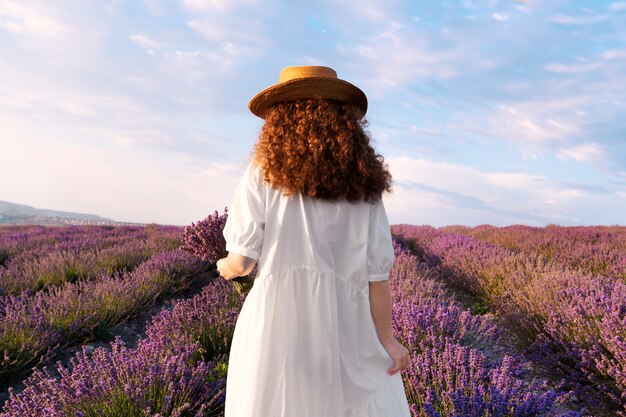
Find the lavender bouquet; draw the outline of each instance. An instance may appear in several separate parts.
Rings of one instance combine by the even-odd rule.
[[[220,215],[217,210],[213,214],[209,214],[205,219],[197,222],[185,227],[182,235],[183,245],[181,249],[186,252],[197,256],[215,265],[218,260],[227,256],[226,243],[223,235],[223,231],[227,218],[227,208],[225,208],[224,213]],[[256,272],[256,266],[251,274],[229,280],[233,284],[236,291],[241,295],[248,293],[253,285]]]

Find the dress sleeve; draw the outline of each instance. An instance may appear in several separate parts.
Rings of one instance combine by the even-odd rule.
[[[236,189],[233,201],[228,210],[228,216],[223,232],[226,243],[226,250],[257,260],[260,256],[262,247],[266,212],[265,201],[266,188],[259,168],[250,162]]]
[[[368,257],[368,281],[383,281],[389,279],[389,273],[392,267],[394,257],[394,253],[390,227],[382,199],[380,199],[370,207],[369,226],[369,236],[367,253]]]

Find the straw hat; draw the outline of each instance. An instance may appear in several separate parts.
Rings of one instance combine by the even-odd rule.
[[[330,99],[352,103],[358,106],[365,114],[367,110],[367,98],[361,89],[346,81],[338,78],[335,70],[324,66],[289,66],[282,69],[279,76],[279,83],[263,90],[253,97],[248,105],[251,112],[259,117],[264,118],[271,106],[279,102],[299,99],[314,98]]]

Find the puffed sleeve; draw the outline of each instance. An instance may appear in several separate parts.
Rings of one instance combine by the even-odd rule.
[[[257,260],[260,256],[262,247],[266,212],[265,199],[266,187],[259,167],[250,163],[247,168],[236,189],[234,199],[228,210],[228,216],[223,232],[226,243],[226,250]]]
[[[390,227],[382,199],[380,199],[370,207],[369,226],[369,236],[367,253],[368,257],[368,281],[383,281],[389,279],[389,273],[392,267],[394,257],[394,253]]]

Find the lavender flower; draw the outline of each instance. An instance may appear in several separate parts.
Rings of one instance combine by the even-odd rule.
[[[189,287],[192,278],[205,270],[206,264],[197,258],[178,250],[164,252],[154,256],[139,266],[132,272],[114,276],[105,275],[93,281],[81,281],[51,288],[50,291],[31,294],[24,294],[18,297],[10,296],[0,299],[0,353],[3,358],[0,362],[0,376],[18,372],[30,366],[46,355],[49,349],[55,350],[62,346],[66,346],[81,340],[94,338],[93,332],[97,326],[111,326],[128,318],[167,295]]]
[[[226,207],[222,215],[220,215],[217,210],[212,215],[208,215],[205,219],[196,223],[192,222],[191,226],[185,227],[182,237],[183,241],[183,245],[181,249],[189,253],[197,256],[215,265],[218,260],[227,256],[226,246],[226,242],[223,235],[223,231],[228,216]],[[237,292],[241,295],[247,294],[253,286],[256,273],[256,266],[250,275],[243,277],[237,277],[230,280],[233,284]]]
[[[433,268],[450,284],[467,291],[480,298],[505,321],[527,348],[529,356],[569,376],[569,388],[578,391],[581,396],[587,396],[592,385],[596,395],[601,395],[617,409],[626,410],[626,284],[612,277],[591,275],[564,267],[563,263],[550,261],[535,252],[514,252],[492,243],[482,242],[471,237],[450,234],[428,226],[394,225],[394,232],[403,242],[407,242]]]
[[[47,416],[53,417],[70,416],[99,417],[134,416],[217,416],[223,408],[225,392],[225,379],[218,376],[215,367],[217,361],[205,362],[194,359],[199,348],[197,344],[181,345],[175,355],[160,345],[158,341],[142,340],[136,349],[127,349],[118,338],[110,344],[112,349],[96,348],[90,356],[84,348],[71,361],[71,369],[58,364],[56,370],[61,378],[55,379],[47,369],[37,370],[25,382],[25,390],[17,395],[10,388],[10,396],[0,417]]]

